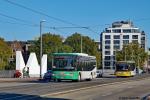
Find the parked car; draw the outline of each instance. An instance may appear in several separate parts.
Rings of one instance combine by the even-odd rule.
[[[102,70],[97,70],[96,72],[97,78],[102,77]]]
[[[44,74],[43,79],[45,80],[49,80],[50,81],[52,77],[52,70],[49,70]]]

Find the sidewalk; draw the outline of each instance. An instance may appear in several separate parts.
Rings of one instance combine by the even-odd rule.
[[[39,80],[39,78],[0,78],[0,83],[5,82],[38,82]]]

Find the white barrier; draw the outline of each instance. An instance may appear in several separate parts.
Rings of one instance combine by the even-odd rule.
[[[30,53],[30,55],[26,65],[25,65],[22,55],[21,51],[16,51],[16,70],[20,70],[20,71],[22,74],[23,76],[23,69],[25,68],[26,71],[28,66],[29,68],[29,76],[32,77],[39,77],[40,75],[40,65],[39,64],[35,53]],[[47,54],[44,54],[42,57],[42,70],[41,68],[42,75],[42,77],[47,70]]]

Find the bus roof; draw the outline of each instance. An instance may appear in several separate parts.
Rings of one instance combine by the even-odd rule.
[[[96,57],[94,56],[89,56],[88,54],[82,53],[53,53],[53,55],[60,56],[69,56],[73,55],[74,56],[83,56]]]

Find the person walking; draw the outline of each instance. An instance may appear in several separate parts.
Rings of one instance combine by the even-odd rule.
[[[26,71],[28,79],[29,77],[30,79],[29,71],[29,67],[27,67],[27,71]]]
[[[26,73],[25,66],[22,71],[23,75],[23,79],[24,78],[26,77]]]

